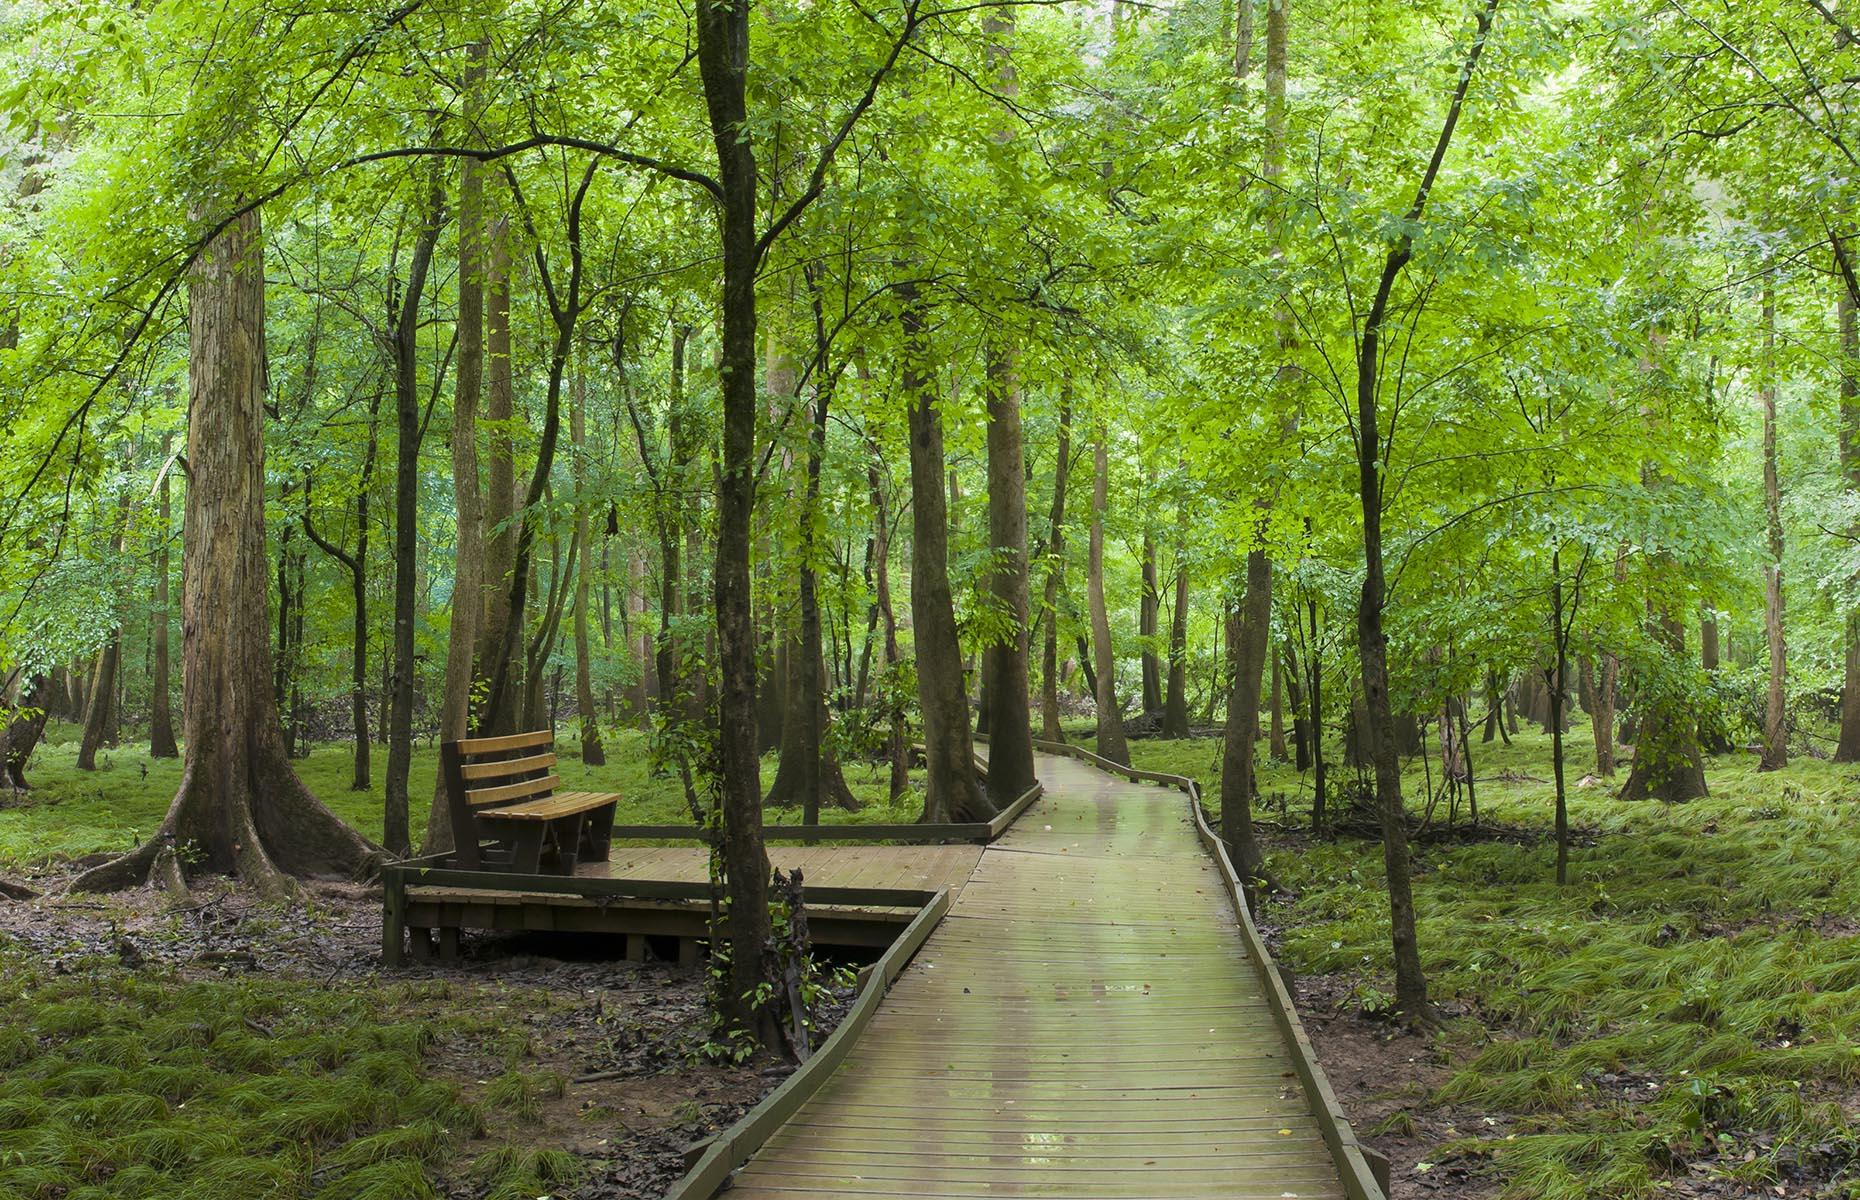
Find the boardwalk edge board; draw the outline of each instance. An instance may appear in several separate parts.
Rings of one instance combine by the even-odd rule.
[[[1367,1150],[1359,1142],[1317,1058],[1316,1052],[1298,1017],[1294,1003],[1254,921],[1244,890],[1221,838],[1209,827],[1196,781],[1186,777],[1128,767],[1077,746],[1035,738],[1035,750],[1069,756],[1118,776],[1182,790],[1187,796],[1198,838],[1220,867],[1224,884],[1239,920],[1242,937],[1261,974],[1274,1020],[1292,1050],[1294,1068],[1310,1097],[1320,1133],[1333,1158],[1349,1200],[1386,1200],[1386,1193],[1370,1164]]]
[[[689,1171],[667,1191],[663,1200],[708,1200],[832,1075],[877,1011],[884,996],[948,911],[951,899],[946,888],[935,892],[908,926],[877,961],[853,1005],[827,1040],[786,1080],[742,1118],[716,1137]]]

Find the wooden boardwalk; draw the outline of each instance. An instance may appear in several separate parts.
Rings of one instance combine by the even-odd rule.
[[[1215,864],[1199,844],[1184,796],[1174,790],[1125,782],[1070,758],[1041,755],[1037,767],[1047,795],[984,853],[948,915],[898,980],[837,1071],[741,1170],[729,1195],[735,1200],[836,1196],[1174,1198],[1342,1200],[1348,1195],[1267,999]]]

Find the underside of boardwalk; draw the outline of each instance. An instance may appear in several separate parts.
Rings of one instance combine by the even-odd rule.
[[[938,1196],[1341,1198],[1349,1196],[1268,1000],[1216,865],[1199,844],[1187,802],[1174,790],[1125,782],[1072,759],[1042,755],[1038,766],[1047,795],[984,853],[941,925],[899,978],[841,1066],[737,1175],[731,1197]]]

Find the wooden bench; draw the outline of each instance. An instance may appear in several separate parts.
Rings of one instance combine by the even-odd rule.
[[[540,874],[546,856],[555,874],[572,875],[579,861],[607,862],[617,797],[616,793],[558,792],[552,729],[529,733],[445,742],[441,746],[442,769],[459,867],[469,870],[487,867],[527,874]]]

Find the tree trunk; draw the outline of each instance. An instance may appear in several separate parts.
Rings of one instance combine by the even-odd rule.
[[[1164,704],[1160,661],[1156,652],[1156,641],[1159,635],[1160,600],[1157,567],[1157,552],[1154,538],[1146,528],[1142,542],[1141,589],[1139,612],[1139,626],[1142,696],[1142,710],[1145,717],[1161,713]]]
[[[29,790],[26,767],[48,721],[52,689],[49,675],[32,676],[22,687],[18,681],[1,693],[0,719],[0,786],[14,792]]]
[[[162,446],[163,467],[159,488],[155,594],[155,610],[153,620],[153,666],[151,682],[151,713],[150,756],[154,758],[177,758],[179,754],[174,732],[171,700],[170,595],[172,516],[171,507],[172,435],[164,435]]]
[[[1683,802],[1707,795],[1702,756],[1695,719],[1674,699],[1646,694],[1641,687],[1635,701],[1639,719],[1634,735],[1635,754],[1630,772],[1621,794],[1623,800],[1658,799],[1667,802]],[[1670,609],[1662,611],[1655,600],[1648,601],[1654,636],[1676,657],[1684,654],[1684,624]]]
[[[354,505],[358,532],[355,552],[351,554],[319,533],[310,515],[311,476],[306,475],[303,526],[309,539],[344,566],[350,574],[352,611],[351,656],[351,720],[354,732],[351,790],[366,790],[371,786],[370,743],[367,702],[368,674],[367,651],[369,628],[367,563],[369,544],[369,499],[377,456],[377,425],[381,395],[378,391],[370,404],[366,451]]]
[[[575,537],[582,547],[579,564],[576,570],[573,627],[575,662],[575,681],[582,762],[588,766],[605,765],[606,759],[600,735],[592,679],[591,652],[589,627],[591,542],[591,524],[587,497],[585,427],[586,394],[584,373],[578,364],[575,372],[571,400],[571,437],[573,477],[576,494]],[[667,571],[676,586],[676,561],[675,556]]]
[[[479,629],[484,620],[485,574],[485,504],[481,489],[477,443],[477,416],[483,391],[485,364],[485,280],[489,233],[483,196],[484,167],[469,158],[461,166],[458,218],[458,340],[451,436],[451,458],[455,516],[454,585],[438,734],[441,741],[462,739],[468,735]],[[455,848],[442,773],[437,773],[422,850],[430,855]],[[467,83],[468,103],[475,114],[483,88],[487,44],[478,41],[468,50],[472,60]],[[357,737],[365,740],[365,706]]]
[[[1047,542],[1042,558],[1046,560],[1042,602],[1045,624],[1042,655],[1042,737],[1055,743],[1066,740],[1060,722],[1058,695],[1058,647],[1060,615],[1060,595],[1065,572],[1065,534],[1064,517],[1070,469],[1071,445],[1072,389],[1069,378],[1062,381],[1054,474],[1053,493]]]
[[[991,547],[990,595],[1013,626],[1004,638],[983,647],[990,737],[987,795],[994,807],[1005,808],[1035,784],[1029,696],[1029,598],[1025,488],[1026,473],[1021,420],[1021,389],[1014,350],[998,345],[989,354],[986,383],[989,535]]]
[[[96,770],[96,754],[110,739],[111,730],[115,723],[116,684],[121,644],[120,629],[114,632],[98,656],[89,693],[90,698],[76,766],[82,770]]]
[[[1268,751],[1271,761],[1282,762],[1288,758],[1283,716],[1281,666],[1281,657],[1268,651],[1271,661],[1269,704],[1269,726]]]
[[[1402,799],[1401,769],[1393,732],[1383,612],[1386,600],[1381,522],[1383,449],[1379,427],[1380,344],[1392,286],[1412,256],[1412,227],[1419,224],[1488,37],[1498,0],[1489,0],[1479,14],[1473,41],[1457,77],[1454,94],[1428,166],[1407,215],[1407,226],[1390,248],[1358,342],[1356,451],[1362,512],[1365,574],[1358,611],[1357,629],[1368,721],[1369,749],[1374,768],[1390,905],[1397,1008],[1409,1022],[1428,1017],[1427,988],[1417,944],[1405,808]]]
[[[722,460],[718,477],[718,526],[714,589],[720,675],[718,761],[723,833],[722,860],[728,891],[727,929],[732,947],[728,983],[717,992],[720,1010],[762,1044],[773,1045],[778,1037],[773,1006],[755,1000],[766,980],[761,951],[771,934],[768,902],[769,867],[763,837],[756,721],[756,661],[751,589],[751,529],[756,487],[755,463],[757,310],[756,305],[758,181],[747,110],[750,11],[747,4],[697,0],[697,55],[719,169],[719,232],[722,262],[721,326]]]
[[[1263,856],[1251,820],[1262,674],[1270,643],[1272,577],[1270,563],[1264,551],[1256,548],[1247,554],[1245,595],[1229,620],[1229,645],[1233,671],[1224,736],[1221,779],[1222,833],[1232,854],[1236,871],[1245,879],[1256,879],[1262,874]]]
[[[1319,606],[1314,594],[1308,601],[1308,648],[1306,652],[1309,704],[1308,738],[1313,771],[1313,832],[1321,837],[1328,832],[1326,808],[1327,800],[1327,764],[1323,754],[1322,657],[1319,650]]]
[[[909,283],[899,286],[904,352],[902,381],[908,408],[913,515],[911,603],[915,634],[919,701],[923,722],[927,772],[924,823],[989,820],[996,811],[976,780],[961,650],[955,623],[947,563],[949,537],[943,435],[933,376],[928,365],[927,315],[916,288]]]
[[[512,430],[514,395],[511,329],[511,266],[507,219],[490,219],[487,205],[484,244],[485,352],[485,416],[489,425],[488,466],[483,514],[483,570],[484,606],[478,623],[476,676],[485,681],[498,676],[499,657],[506,653],[508,627],[512,619],[508,604],[515,561],[516,517],[515,451]],[[507,666],[503,697],[484,695],[478,723],[481,735],[499,735],[514,732],[518,673]],[[508,715],[502,727],[492,728],[484,718],[494,710]]]
[[[1786,671],[1786,644],[1784,630],[1783,561],[1784,549],[1777,447],[1777,393],[1775,375],[1775,320],[1773,278],[1765,284],[1762,312],[1765,333],[1764,378],[1760,392],[1763,414],[1763,467],[1768,559],[1764,567],[1766,640],[1768,651],[1768,673],[1760,771],[1778,770],[1787,765],[1787,736],[1785,694]]]
[[[377,860],[378,851],[320,804],[298,780],[285,754],[272,690],[265,573],[264,492],[265,355],[263,258],[259,214],[255,211],[234,220],[203,252],[189,272],[189,332],[190,392],[183,566],[184,772],[175,798],[157,834],[135,851],[85,872],[73,886],[82,891],[132,886],[145,878],[159,851],[179,845],[191,846],[201,870],[233,873],[273,895],[290,890],[289,875],[359,876]]]
[[[817,277],[810,266],[807,273],[812,298],[816,336],[816,393],[812,401],[799,527],[798,640],[789,653],[788,710],[784,718],[782,748],[775,780],[764,802],[766,806],[787,807],[799,800],[803,810],[803,825],[818,825],[823,796],[842,809],[858,808],[827,735],[830,721],[823,682],[825,670],[815,537],[834,377],[827,361],[828,339]]]
[[[415,640],[418,528],[419,456],[424,427],[418,376],[418,340],[420,308],[443,217],[439,175],[435,173],[421,218],[422,225],[413,250],[399,308],[390,331],[394,369],[397,437],[394,599],[394,672],[389,733],[383,845],[395,856],[408,856],[412,848],[409,818],[409,778],[411,766],[416,665]]]
[[[1545,674],[1549,697],[1555,806],[1556,862],[1556,881],[1560,886],[1568,883],[1569,835],[1563,740],[1567,679],[1569,622],[1565,621],[1563,587],[1560,569],[1560,550],[1553,550],[1550,611],[1554,653],[1553,665]]]
[[[1860,491],[1860,295],[1855,295],[1853,277],[1844,271],[1837,299],[1841,369],[1839,391],[1839,462],[1845,488],[1850,492]],[[1860,606],[1848,612],[1845,627],[1845,656],[1839,736],[1832,760],[1838,763],[1860,762]],[[1835,239],[1837,264],[1846,262],[1845,239]]]
[[[897,636],[897,623],[890,582],[889,561],[891,550],[891,532],[881,459],[874,444],[872,461],[868,468],[868,479],[874,512],[874,570],[876,602],[882,622],[884,663],[886,668],[885,704],[889,714],[886,755],[890,768],[889,795],[894,801],[908,788],[909,748],[907,741],[905,708],[902,697],[895,694],[896,668],[902,659]]]
[[[1178,506],[1178,534],[1175,561],[1174,593],[1168,650],[1169,669],[1163,710],[1162,735],[1169,738],[1186,738],[1189,734],[1189,714],[1186,693],[1188,612],[1189,591],[1187,553],[1188,512],[1186,504]]]
[[[1094,443],[1094,481],[1088,556],[1088,592],[1092,629],[1092,649],[1096,667],[1097,753],[1117,763],[1129,765],[1129,755],[1120,708],[1116,695],[1116,666],[1103,581],[1104,517],[1107,506],[1109,477],[1107,445],[1108,430],[1101,419]]]
[[[1291,729],[1292,761],[1300,775],[1310,767],[1309,732],[1303,696],[1299,663],[1288,638],[1281,645],[1286,696],[1292,715]],[[1299,618],[1295,605],[1292,611],[1294,623]],[[1275,662],[1275,671],[1281,665]]]

